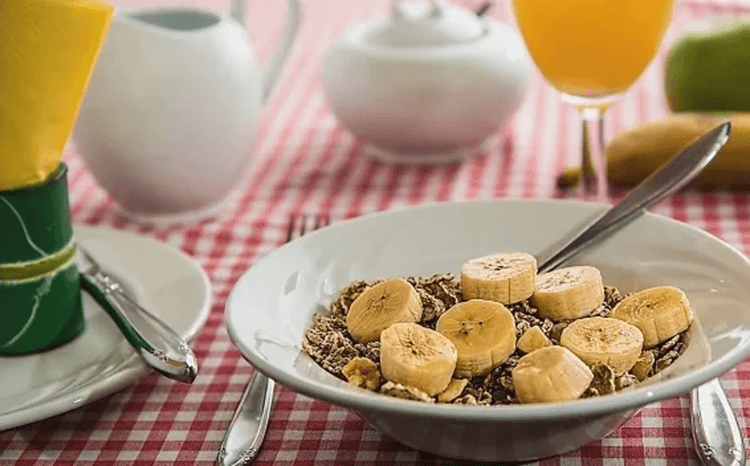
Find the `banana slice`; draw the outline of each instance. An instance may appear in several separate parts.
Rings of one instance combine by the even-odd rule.
[[[611,317],[625,321],[639,328],[644,337],[644,348],[650,348],[673,337],[688,328],[693,320],[693,314],[686,295],[682,290],[671,286],[659,286],[640,291],[624,298],[612,311]]]
[[[530,298],[534,291],[537,265],[535,258],[527,253],[519,252],[505,252],[486,256],[470,260],[461,267],[461,286],[464,300],[483,299],[499,302],[503,304],[510,304]]]
[[[621,375],[630,370],[640,357],[644,339],[640,330],[636,327],[618,319],[599,317],[581,318],[573,322],[564,329],[561,335],[560,344],[570,350],[583,361],[591,367],[599,363],[607,364],[616,375]]]
[[[593,378],[593,374],[587,365],[568,349],[560,346],[549,346],[532,352],[520,358],[516,367],[511,371],[514,388],[520,403],[533,403],[563,401],[576,399],[580,397],[588,387]]]
[[[552,345],[552,343],[538,326],[533,326],[524,332],[524,334],[518,339],[517,346],[519,349],[525,353],[530,353],[535,350]]]
[[[421,319],[423,310],[421,300],[415,288],[405,280],[400,278],[394,278],[379,283],[363,291],[352,303],[346,317],[347,328],[352,337],[359,342],[375,341],[379,339],[382,331],[394,323],[411,322],[417,322]]]
[[[587,266],[574,266],[560,269],[537,276],[536,283],[536,290],[531,298],[531,303],[538,311],[540,317],[555,320],[575,319],[588,315],[600,306],[604,299],[604,289],[601,274],[595,267]]]
[[[415,323],[397,323],[388,327],[382,332],[380,340],[380,358],[382,375],[388,380],[392,382],[419,389],[431,396],[436,395],[446,389],[451,381],[456,366],[457,356],[457,350],[453,343],[441,334],[433,330],[421,326]]]
[[[468,379],[457,379],[453,378],[445,390],[438,394],[437,398],[438,402],[444,403],[448,403],[452,401],[460,395],[468,384]]]
[[[464,302],[458,303],[441,315],[436,324],[436,330],[452,342],[457,349],[458,355],[455,373],[456,377],[470,377],[487,374],[494,368],[506,361],[516,348],[516,339],[515,322],[513,316],[506,307],[497,302],[478,299],[474,299]]]

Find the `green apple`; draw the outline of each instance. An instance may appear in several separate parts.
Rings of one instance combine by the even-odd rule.
[[[708,32],[685,34],[675,42],[665,61],[665,89],[669,107],[674,111],[750,111],[750,22],[742,22],[724,26]]]

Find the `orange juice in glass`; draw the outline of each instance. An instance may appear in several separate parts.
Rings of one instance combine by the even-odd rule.
[[[569,101],[577,106],[592,138],[590,142],[591,157],[582,165],[593,164],[593,173],[583,177],[584,196],[606,201],[606,171],[603,156],[603,138],[602,123],[603,113],[615,97],[625,91],[638,79],[655,55],[671,20],[675,0],[512,0],[514,16],[530,54],[544,77]]]

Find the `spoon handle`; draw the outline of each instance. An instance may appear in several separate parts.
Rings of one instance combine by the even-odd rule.
[[[197,362],[194,354],[188,345],[170,328],[158,318],[144,309],[122,290],[118,282],[103,272],[91,273],[81,270],[80,277],[81,287],[95,299],[113,319],[123,335],[147,365],[170,379],[189,384],[193,382],[197,374]]]
[[[691,405],[691,419],[692,433],[697,453],[703,465],[708,466],[740,466],[745,464],[745,453],[744,440],[736,418],[725,413],[732,413],[732,409],[718,379],[714,379],[692,390],[690,399]]]
[[[545,254],[543,259],[539,260],[538,272],[542,273],[552,270],[575,256],[584,250],[608,238],[644,213],[648,207],[664,199],[687,184],[712,160],[727,141],[731,126],[730,122],[726,121],[710,131],[674,156],[659,169],[644,180],[616,205],[608,210],[580,232],[570,241]]]

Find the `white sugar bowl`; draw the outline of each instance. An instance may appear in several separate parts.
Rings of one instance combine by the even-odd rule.
[[[323,70],[323,86],[331,109],[341,124],[369,146],[366,152],[389,162],[406,163],[429,163],[454,161],[474,152],[483,140],[494,133],[513,116],[526,95],[531,63],[522,40],[512,26],[480,17],[470,11],[447,4],[441,0],[432,0],[429,5],[404,3],[394,0],[391,17],[385,20],[356,26],[348,31],[325,55]]]

